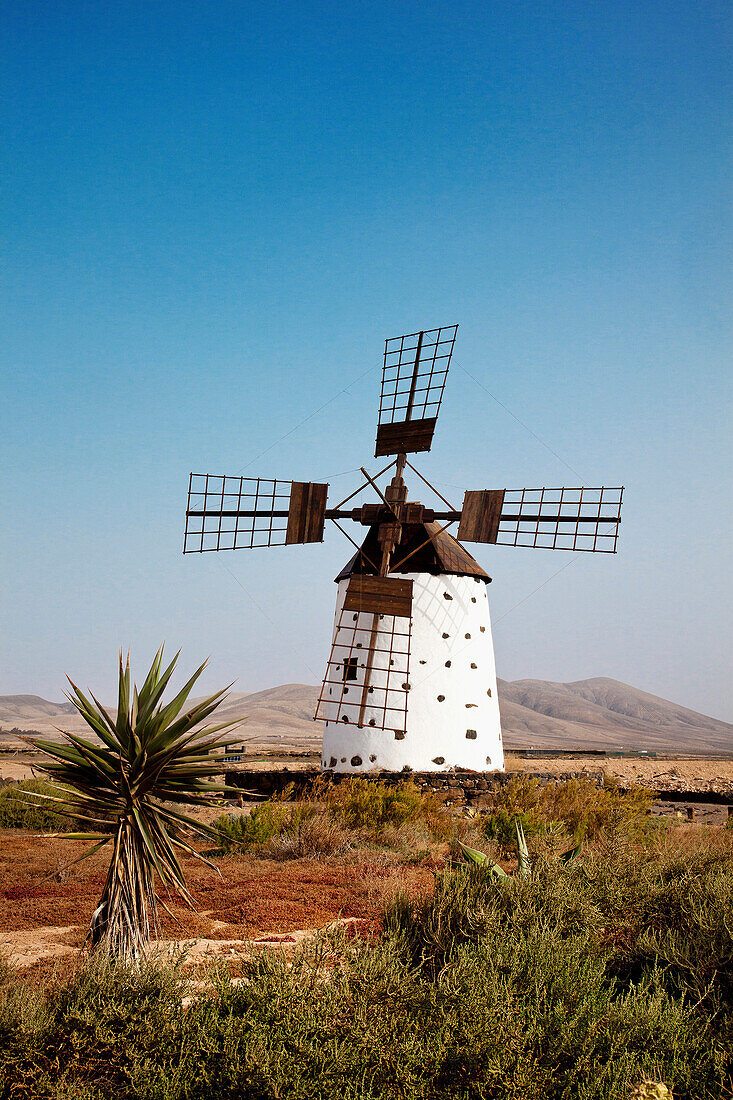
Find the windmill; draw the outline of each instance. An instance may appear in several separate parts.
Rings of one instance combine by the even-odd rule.
[[[335,506],[327,507],[328,484],[200,474],[190,474],[183,553],[323,542],[327,519],[350,540],[357,551],[339,575],[332,643],[314,717],[324,722],[322,768],[334,772],[443,771],[455,767],[481,771],[503,769],[503,752],[487,588],[491,578],[463,546],[463,542],[596,552],[616,553],[623,488],[467,490],[458,510],[412,465],[407,456],[430,450],[457,333],[456,324],[385,340],[375,456],[391,460],[372,475],[362,466],[363,483]],[[407,499],[406,471],[433,493],[433,507]],[[368,529],[359,545],[341,525],[349,520]],[[347,508],[363,491],[372,489],[377,500]],[[383,491],[378,481],[392,473]],[[447,529],[457,523],[457,539]]]

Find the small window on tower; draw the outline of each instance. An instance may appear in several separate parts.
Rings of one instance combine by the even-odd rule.
[[[348,657],[344,663],[343,678],[345,682],[350,681],[355,681],[357,678],[357,657]]]

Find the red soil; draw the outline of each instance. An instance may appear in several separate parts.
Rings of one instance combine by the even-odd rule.
[[[193,914],[177,898],[163,895],[176,920],[160,910],[163,938],[243,939],[288,933],[296,929],[319,928],[341,917],[376,919],[387,896],[401,889],[413,894],[428,888],[432,881],[432,868],[424,864],[406,867],[386,858],[330,858],[327,862],[311,859],[272,861],[239,854],[215,861],[222,876],[191,859],[184,862],[184,870],[199,912]],[[72,867],[68,865],[84,851],[84,843],[41,837],[15,830],[0,830],[0,934],[52,927],[77,926],[63,938],[69,943],[81,945],[102,889],[109,858],[106,848]]]

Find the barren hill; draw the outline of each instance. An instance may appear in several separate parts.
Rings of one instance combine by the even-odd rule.
[[[499,681],[499,696],[506,747],[539,747],[633,749],[699,752],[733,751],[733,725],[701,714],[610,678],[599,677],[568,683],[556,683],[537,680]]]
[[[733,752],[733,725],[698,713],[615,680],[601,677],[561,684],[539,680],[499,681],[499,693],[506,748],[587,748],[665,750],[683,752]],[[305,684],[286,684],[255,693],[232,693],[221,707],[219,721],[247,719],[236,735],[247,741],[247,750],[318,751],[322,728],[311,720],[319,689]],[[86,728],[69,703],[54,704],[34,695],[0,696],[0,730],[16,728],[56,736],[56,726],[80,733]],[[0,733],[0,742],[9,740]]]
[[[16,726],[20,729],[33,728],[42,728],[38,726],[31,726],[31,723],[38,722],[56,721],[61,716],[76,713],[74,708],[69,702],[57,703],[52,703],[36,695],[25,694],[0,696],[0,728],[5,729]]]

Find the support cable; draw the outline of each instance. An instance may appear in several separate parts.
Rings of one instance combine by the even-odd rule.
[[[239,586],[251,602],[266,620],[273,626],[279,637],[282,637],[282,632],[272,619],[254,597],[239,579],[219,557],[216,559],[226,571]],[[322,679],[311,667],[306,660],[290,643],[285,642],[292,654],[301,660],[312,676],[316,678],[317,682]]]
[[[460,363],[455,364],[459,368],[483,390],[538,442],[556,458],[560,462],[583,482],[583,476],[568,463],[551,447],[526,424],[518,417],[497,397]]]
[[[331,397],[312,413],[307,416],[300,421],[291,429],[285,433],[257,455],[237,472],[239,476],[244,470],[248,469],[263,456],[268,453],[284,440],[292,435],[304,425],[315,417],[328,406],[350,390],[355,385],[369,374],[373,372],[375,368],[371,365],[364,372],[354,379],[346,386]]]

